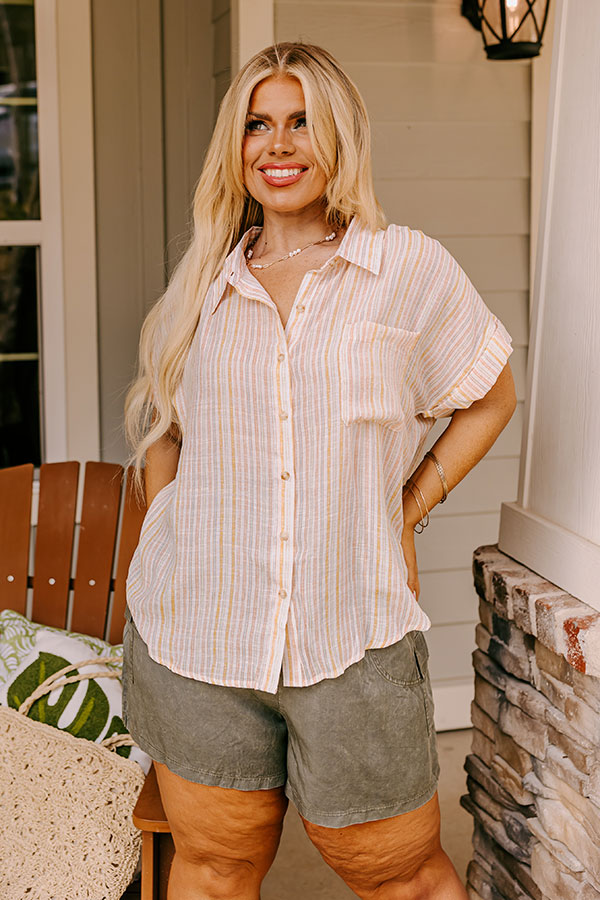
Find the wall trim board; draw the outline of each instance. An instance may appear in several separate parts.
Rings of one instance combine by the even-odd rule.
[[[561,526],[536,514],[531,510],[522,508],[518,503],[502,503],[498,545],[500,550],[596,610],[600,611],[600,597],[597,590],[600,579],[600,546]]]

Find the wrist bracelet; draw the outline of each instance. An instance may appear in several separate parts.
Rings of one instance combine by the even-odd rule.
[[[439,460],[432,451],[425,452],[425,457],[429,457],[435,465],[439,476],[442,483],[443,491],[443,496],[439,502],[442,503],[447,499],[449,491],[447,482],[445,476],[444,470]]]
[[[423,527],[426,527],[429,523],[429,511],[425,497],[422,491],[417,482],[410,479],[410,484],[414,486],[419,492],[423,501],[424,506],[426,511],[426,520]]]
[[[421,518],[414,527],[415,532],[420,534],[429,523],[429,512],[422,492],[417,484],[410,479],[407,483],[410,491],[413,495],[418,506]],[[423,499],[425,507],[425,511],[424,513],[419,498],[413,488],[416,487]],[[421,525],[420,530],[417,530],[417,525]]]

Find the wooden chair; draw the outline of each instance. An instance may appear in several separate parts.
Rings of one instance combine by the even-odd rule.
[[[132,470],[128,470],[123,491],[123,467],[113,463],[86,462],[79,527],[75,522],[78,503],[79,462],[44,463],[40,470],[37,527],[32,541],[31,519],[34,466],[30,464],[0,469],[0,609],[9,608],[26,615],[28,589],[32,591],[31,621],[66,629],[69,596],[72,591],[71,630],[103,638],[114,644],[121,643],[123,636],[126,577],[145,513],[145,507],[137,502],[132,487]],[[149,772],[133,813],[133,822],[142,832],[141,900],[163,900],[174,850],[173,842],[163,809],[153,764]],[[124,896],[136,896],[133,885]]]

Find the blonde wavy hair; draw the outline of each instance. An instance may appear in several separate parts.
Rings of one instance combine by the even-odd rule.
[[[243,178],[242,147],[251,95],[256,85],[269,76],[291,76],[298,79],[304,92],[308,130],[316,160],[327,176],[327,187],[323,200],[328,227],[345,227],[356,214],[373,231],[388,224],[374,193],[371,170],[370,127],[366,107],[355,85],[327,50],[309,43],[285,42],[269,46],[250,59],[237,74],[224,97],[193,198],[193,227],[188,247],[174,269],[166,289],[145,318],[140,333],[137,372],[125,399],[125,434],[132,451],[128,464],[134,466],[136,490],[143,496],[142,466],[147,448],[175,427],[182,428],[173,402],[208,288],[221,269],[227,256],[250,226],[263,224],[262,208],[246,189]]]

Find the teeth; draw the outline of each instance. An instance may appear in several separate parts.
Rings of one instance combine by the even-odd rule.
[[[283,178],[298,175],[304,170],[300,168],[292,168],[288,169],[262,169],[269,177],[279,178]]]

